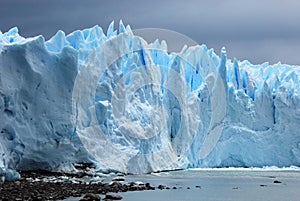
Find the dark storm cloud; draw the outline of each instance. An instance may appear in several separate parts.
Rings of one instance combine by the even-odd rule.
[[[133,29],[144,28],[159,28],[170,29],[186,35],[201,44],[205,43],[209,48],[213,48],[218,52],[223,45],[227,47],[229,57],[236,57],[240,59],[248,59],[255,63],[260,63],[266,61],[273,63],[279,61],[292,64],[300,64],[300,57],[298,56],[300,51],[300,13],[298,9],[300,6],[300,2],[296,0],[266,0],[262,1],[256,0],[250,1],[238,0],[218,0],[202,1],[196,0],[174,1],[169,0],[165,1],[158,0],[148,1],[134,0],[130,1],[114,0],[100,1],[102,0],[37,0],[1,0],[0,5],[0,30],[5,31],[14,26],[18,26],[21,34],[25,36],[31,36],[42,34],[47,38],[51,37],[59,28],[67,33],[75,30],[93,26],[97,24],[106,29],[109,24],[112,20],[118,21],[122,18],[125,24],[130,24]]]

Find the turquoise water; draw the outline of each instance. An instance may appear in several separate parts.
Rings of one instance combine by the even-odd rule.
[[[122,201],[151,201],[155,200],[160,201],[196,201],[200,200],[213,201],[249,200],[253,201],[270,200],[283,200],[296,201],[300,200],[300,171],[291,169],[271,169],[267,170],[263,169],[233,169],[217,169],[187,170],[155,174],[145,175],[132,175],[126,177],[126,181],[129,182],[133,181],[148,182],[153,186],[164,185],[171,188],[170,190],[164,190],[118,193],[123,197]],[[275,180],[282,182],[283,183],[274,183]],[[79,200],[78,198],[76,199],[66,199],[69,200]],[[104,199],[104,196],[99,195]],[[200,188],[195,186],[202,186]],[[172,189],[174,187],[177,189]]]

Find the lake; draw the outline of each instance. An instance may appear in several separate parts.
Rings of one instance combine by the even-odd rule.
[[[153,186],[163,185],[171,189],[148,191],[117,193],[123,197],[122,201],[151,201],[155,200],[160,201],[196,201],[200,200],[213,201],[241,200],[245,201],[278,200],[283,200],[296,201],[300,200],[300,168],[285,168],[281,169],[277,168],[224,168],[220,169],[193,169],[150,174],[146,175],[132,175],[126,176],[126,182],[141,182],[145,183],[149,182]],[[69,198],[65,200],[71,201],[79,200],[79,198]],[[103,198],[104,198],[104,195],[99,195]]]

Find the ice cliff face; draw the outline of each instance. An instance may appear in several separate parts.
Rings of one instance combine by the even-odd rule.
[[[300,67],[281,64],[270,65],[266,63],[256,66],[246,61],[232,61],[226,58],[226,52],[223,48],[219,57],[204,45],[185,48],[179,53],[168,53],[166,43],[156,41],[148,45],[142,38],[134,35],[129,26],[125,27],[120,22],[118,35],[112,23],[105,35],[99,26],[65,35],[61,30],[47,42],[42,36],[27,38],[20,37],[16,28],[0,35],[0,167],[14,169],[31,169],[70,170],[72,163],[83,162],[93,162],[100,169],[110,169],[124,172],[139,173],[177,168],[200,167],[253,166],[281,166],[300,165],[300,109],[299,86]]]

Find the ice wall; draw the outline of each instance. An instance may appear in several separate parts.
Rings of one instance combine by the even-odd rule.
[[[0,166],[4,168],[19,169],[30,169],[71,170],[74,162],[93,162],[100,169],[111,169],[124,172],[139,173],[178,168],[198,167],[257,166],[300,166],[300,110],[299,85],[300,67],[281,64],[268,64],[254,65],[246,61],[230,60],[226,58],[226,49],[221,49],[220,57],[204,45],[185,48],[179,53],[168,53],[166,43],[157,41],[150,44],[133,34],[129,26],[126,27],[120,22],[118,34],[112,23],[105,34],[99,26],[65,35],[61,30],[47,42],[42,36],[27,39],[19,36],[17,28],[12,29],[6,33],[0,33]]]

